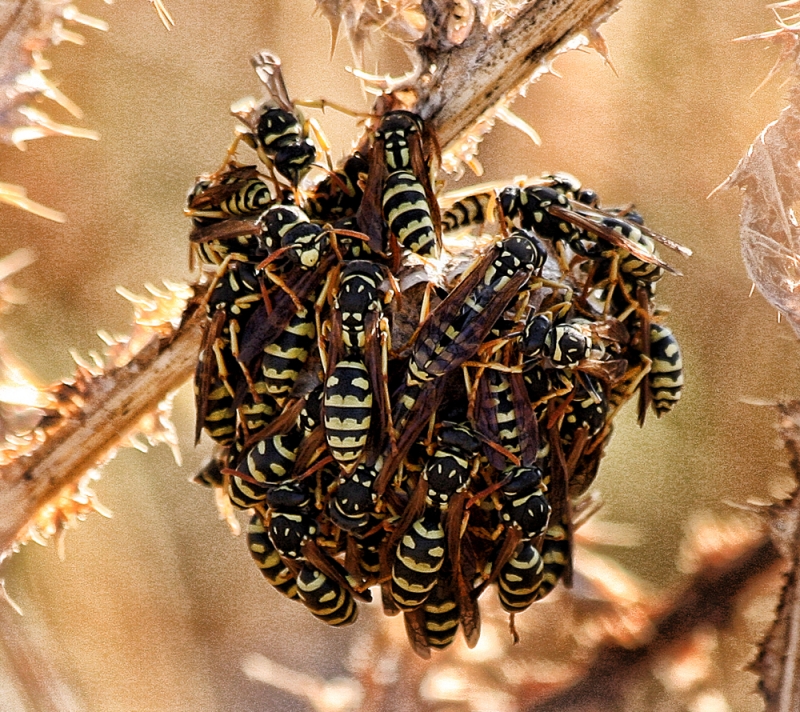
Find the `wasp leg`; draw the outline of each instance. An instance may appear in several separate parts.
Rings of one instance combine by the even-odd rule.
[[[278,274],[266,268],[264,271],[268,279],[285,292],[290,298],[298,311],[302,311],[305,307],[299,298]]]

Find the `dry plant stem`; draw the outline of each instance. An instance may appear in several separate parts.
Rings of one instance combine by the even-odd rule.
[[[786,712],[797,709],[800,698],[800,675],[797,670],[800,663],[800,562],[800,487],[797,487],[789,499],[773,504],[768,511],[769,530],[775,545],[790,568],[784,584],[774,622],[761,644],[758,658],[752,668],[760,677],[760,689],[765,700],[765,711],[770,712]],[[790,466],[796,481],[800,483],[800,400],[778,403],[777,408],[780,416],[778,430],[790,458]]]
[[[530,708],[529,712],[598,712],[624,708],[625,691],[634,680],[649,673],[658,656],[668,651],[670,646],[688,638],[692,631],[701,626],[724,627],[729,619],[738,596],[749,582],[780,560],[778,551],[770,539],[764,536],[737,558],[721,566],[707,566],[692,579],[673,599],[673,605],[653,622],[654,633],[649,642],[634,649],[612,646],[601,649],[595,661],[573,686]]]
[[[579,32],[594,27],[617,9],[620,0],[535,0],[528,4],[508,26],[495,33],[490,33],[477,21],[472,33],[461,46],[444,49],[436,38],[423,50],[427,70],[434,63],[437,68],[429,85],[421,87],[417,110],[425,118],[434,122],[441,145],[446,146],[472,127],[484,112],[496,105],[510,92],[523,85],[556,47]]]
[[[170,339],[162,340],[155,338],[126,365],[92,380],[80,416],[66,421],[32,454],[14,461],[0,471],[0,553],[8,551],[16,536],[40,508],[57,495],[64,486],[74,482],[95,465],[147,414],[153,411],[168,393],[182,385],[194,371],[200,346],[205,313],[196,309]]]

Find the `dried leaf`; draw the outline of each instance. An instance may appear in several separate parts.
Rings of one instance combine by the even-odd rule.
[[[789,104],[777,119],[766,127],[749,149],[747,154],[720,188],[739,187],[743,192],[740,222],[740,239],[743,258],[748,275],[765,298],[788,318],[796,333],[800,336],[800,230],[797,213],[800,196],[800,46],[797,35],[800,31],[800,25],[788,26],[779,19],[779,30],[742,39],[778,38],[784,41],[784,51],[767,79],[771,77],[781,64],[790,62],[794,83],[789,93]]]

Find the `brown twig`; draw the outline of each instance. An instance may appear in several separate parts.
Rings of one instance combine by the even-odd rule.
[[[470,129],[482,116],[510,93],[526,83],[536,69],[548,61],[563,43],[581,32],[590,33],[616,10],[620,0],[533,0],[513,20],[496,32],[489,32],[477,21],[470,36],[461,45],[454,47],[448,45],[434,18],[434,32],[421,49],[423,56],[423,74],[435,65],[430,82],[422,84],[416,109],[423,117],[433,121],[442,145],[446,146]]]
[[[718,566],[706,566],[680,591],[672,598],[673,604],[654,623],[654,634],[647,643],[631,649],[615,646],[610,646],[600,650],[595,661],[573,686],[530,708],[529,712],[588,712],[621,708],[625,693],[632,682],[650,669],[650,665],[673,644],[686,639],[694,630],[706,625],[723,627],[729,620],[738,596],[752,580],[780,560],[780,556],[771,539],[765,535],[734,560]]]
[[[18,535],[39,509],[54,497],[67,485],[78,480],[86,471],[100,462],[145,415],[153,411],[166,395],[180,386],[192,375],[196,364],[205,316],[203,310],[192,312],[171,338],[160,339],[156,337],[127,364],[92,380],[84,397],[85,403],[79,416],[67,420],[33,453],[14,461],[0,471],[0,553],[8,551]]]
[[[773,504],[768,511],[769,532],[775,545],[789,568],[784,584],[774,622],[761,643],[758,657],[752,669],[760,676],[759,687],[764,698],[766,712],[780,712],[797,708],[800,697],[800,679],[798,672],[800,641],[800,521],[800,486],[797,486],[789,499]],[[779,417],[778,430],[789,457],[789,464],[796,482],[800,484],[800,400],[777,403]]]

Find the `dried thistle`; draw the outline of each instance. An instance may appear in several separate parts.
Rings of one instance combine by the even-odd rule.
[[[117,337],[101,332],[106,348],[104,354],[92,353],[88,361],[74,353],[78,368],[73,378],[35,391],[41,400],[42,417],[30,430],[5,438],[0,494],[6,514],[0,536],[0,550],[5,553],[30,539],[41,541],[58,534],[91,511],[103,511],[89,487],[91,481],[99,476],[99,468],[114,456],[120,447],[134,447],[141,450],[162,442],[170,446],[178,463],[177,435],[169,417],[175,390],[191,371],[193,357],[199,343],[199,329],[191,317],[181,324],[192,289],[186,285],[167,283],[162,291],[148,284],[149,297],[139,297],[121,290],[134,304],[135,322],[130,335]],[[142,372],[150,369],[154,378],[165,379],[149,390],[137,387],[137,379]],[[183,361],[180,350],[185,344],[187,354]],[[35,476],[36,471],[46,472],[47,476]],[[27,492],[21,500],[19,490]]]
[[[783,17],[778,13],[776,30],[740,38],[741,40],[768,39],[782,44],[782,53],[761,86],[785,66],[789,67],[792,83],[788,93],[789,103],[780,116],[763,130],[731,175],[717,189],[739,187],[742,191],[742,208],[740,220],[740,235],[742,254],[748,275],[763,296],[787,318],[796,333],[800,336],[800,233],[794,206],[800,196],[800,171],[798,167],[800,138],[800,22],[795,15]],[[792,8],[795,4],[790,2],[771,5],[775,10]]]

